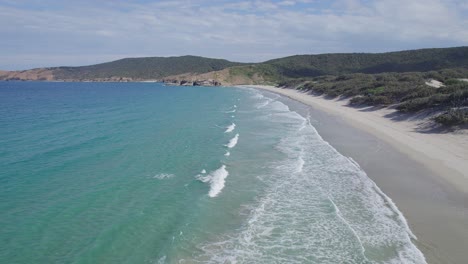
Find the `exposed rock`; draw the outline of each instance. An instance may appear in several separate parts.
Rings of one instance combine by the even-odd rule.
[[[54,76],[52,70],[48,68],[40,68],[36,69],[20,71],[0,71],[0,80],[21,80],[28,81],[26,80],[33,81],[50,81],[54,80]]]
[[[169,85],[186,86],[220,86],[222,85],[221,82],[211,79],[200,80],[198,79],[193,80],[181,79],[173,79],[169,78],[171,79],[163,79],[163,82]]]
[[[193,86],[220,86],[221,84],[221,83],[212,79],[207,79],[209,80],[204,80],[198,81],[198,80],[194,82],[193,81]]]
[[[218,71],[215,71],[201,74],[193,73],[189,73],[177,75],[169,76],[163,79],[164,82],[170,85],[180,85],[180,82],[184,81],[193,83],[193,85],[215,86],[226,85],[245,85],[264,84],[265,82],[263,77],[256,73],[251,75],[239,73],[229,68]]]

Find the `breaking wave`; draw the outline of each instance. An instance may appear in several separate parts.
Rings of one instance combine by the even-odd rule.
[[[225,133],[229,133],[233,131],[235,129],[236,125],[237,124],[233,123],[231,125],[226,128]]]
[[[239,134],[236,134],[235,137],[232,138],[227,145],[225,145],[226,147],[231,148],[235,147],[236,146],[238,142]]]
[[[222,165],[221,167],[205,176],[201,175],[197,175],[197,179],[205,183],[209,183],[210,184],[209,197],[215,197],[220,194],[225,185],[225,180],[226,178],[229,174],[227,170],[225,165]]]

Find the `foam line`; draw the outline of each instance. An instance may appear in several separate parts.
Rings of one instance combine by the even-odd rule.
[[[328,200],[330,201],[333,206],[337,216],[351,231],[354,235],[358,241],[361,248],[361,251],[365,259],[367,260],[366,256],[365,255],[365,249],[361,240],[361,239],[355,230],[349,223],[341,214],[340,210],[339,209],[330,196],[328,196]]]

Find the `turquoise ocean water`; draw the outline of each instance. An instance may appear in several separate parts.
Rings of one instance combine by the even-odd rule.
[[[249,89],[209,87],[167,87],[157,83],[70,83],[0,82],[0,254],[0,263],[425,263],[424,257],[411,241],[412,235],[404,218],[392,202],[367,176],[353,160],[342,155],[322,139],[310,122],[314,117],[294,112],[276,95]]]

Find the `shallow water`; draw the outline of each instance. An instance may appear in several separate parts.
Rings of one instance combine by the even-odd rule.
[[[0,262],[15,263],[314,263],[425,263],[424,258],[411,241],[412,234],[400,212],[353,160],[342,155],[322,139],[311,124],[312,116],[303,116],[291,110],[275,95],[248,89],[225,89],[217,87],[168,87],[152,83],[33,83],[0,82],[0,163],[2,167],[0,174],[0,223],[4,228],[0,234]]]

